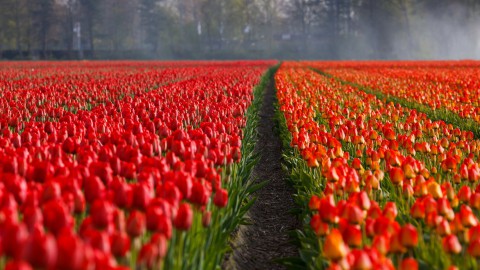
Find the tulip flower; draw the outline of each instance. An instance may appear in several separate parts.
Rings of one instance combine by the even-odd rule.
[[[411,258],[407,258],[402,260],[399,266],[399,270],[418,270],[418,263],[415,259]]]
[[[458,254],[461,252],[462,248],[462,246],[459,241],[456,235],[448,235],[442,239],[442,246],[445,252],[454,254]]]
[[[224,189],[220,189],[216,191],[213,202],[216,206],[222,208],[226,206],[228,202],[228,192]]]
[[[313,215],[310,221],[310,225],[313,230],[316,234],[318,236],[324,236],[328,234],[329,232],[329,224],[322,221],[320,215],[318,214],[314,214],[316,215]]]
[[[25,243],[22,257],[31,264],[34,268],[44,268],[49,269],[56,265],[57,257],[57,243],[55,239],[51,234],[47,234],[43,233],[40,229],[34,229],[33,231]]]
[[[179,208],[176,216],[173,223],[175,227],[176,228],[180,230],[189,230],[191,226],[193,217],[193,213],[189,204],[183,203],[185,204],[181,204]],[[148,214],[147,216],[147,221],[148,219]]]
[[[348,251],[348,247],[346,246],[344,242],[341,234],[337,229],[333,229],[330,234],[328,234],[325,240],[323,248],[323,255],[328,259],[333,261],[337,261],[343,258],[347,255]]]
[[[390,169],[389,173],[390,179],[394,185],[398,185],[404,181],[405,177],[404,173],[401,168],[395,167],[391,169]]]
[[[146,226],[146,222],[145,215],[141,212],[133,210],[130,214],[127,220],[127,226],[126,224],[127,233],[128,233],[130,237],[134,238],[140,236],[145,232]],[[155,227],[157,226],[152,226]]]

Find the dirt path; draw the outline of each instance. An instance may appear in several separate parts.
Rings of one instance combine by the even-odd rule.
[[[271,78],[269,85],[265,90],[263,104],[260,111],[259,132],[259,139],[255,150],[261,152],[261,158],[253,171],[252,178],[259,182],[269,180],[268,184],[256,193],[257,200],[248,213],[248,217],[252,225],[241,226],[232,245],[234,250],[230,256],[229,261],[224,265],[224,269],[284,269],[286,268],[272,261],[281,258],[297,256],[298,250],[287,234],[291,231],[298,228],[300,223],[290,212],[295,206],[292,196],[293,190],[286,182],[286,176],[281,167],[282,144],[280,138],[274,133],[275,115],[274,104],[276,100],[273,82],[273,78]]]

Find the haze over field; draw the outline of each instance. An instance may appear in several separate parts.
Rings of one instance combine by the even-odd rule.
[[[119,58],[182,59],[273,58],[292,59],[479,59],[480,53],[480,1],[474,0],[158,0],[0,0],[0,57],[7,59],[70,58]]]

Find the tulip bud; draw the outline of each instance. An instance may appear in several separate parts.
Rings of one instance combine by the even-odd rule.
[[[397,216],[398,212],[396,205],[394,202],[387,202],[384,207],[383,214],[386,217],[392,220],[395,220],[396,216]]]
[[[127,234],[123,232],[117,232],[114,232],[110,239],[111,245],[112,250],[111,251],[114,256],[118,258],[124,257],[130,249],[130,240]]]
[[[57,269],[65,270],[69,269],[74,270],[78,270],[83,269],[86,257],[86,253],[83,241],[72,233],[67,230],[63,230],[57,238],[58,258],[56,266]]]
[[[109,225],[113,223],[114,213],[114,209],[113,205],[109,202],[105,200],[96,200],[91,206],[89,215],[91,216],[93,225],[100,229],[106,228]]]
[[[158,252],[158,256],[159,258],[163,258],[166,256],[167,252],[168,245],[168,241],[164,235],[160,233],[156,233],[154,234],[153,234],[150,240],[150,243],[156,246]]]
[[[314,210],[318,210],[320,206],[320,203],[321,201],[319,197],[315,195],[314,195],[310,198],[309,205],[309,209],[313,211]]]
[[[156,232],[164,233],[167,238],[171,238],[172,229],[172,225],[170,220],[165,212],[160,206],[155,205],[151,205],[147,208],[146,215],[146,226],[149,231]]]
[[[347,245],[351,247],[361,247],[363,241],[362,236],[362,232],[358,225],[355,225],[347,224],[346,228],[344,229],[342,233],[343,239],[345,239]]]
[[[192,222],[193,217],[193,213],[189,204],[184,203],[182,204],[181,204],[179,208],[176,216],[173,223],[174,223],[175,228],[186,231],[190,229]]]
[[[472,192],[469,186],[463,186],[459,189],[458,194],[458,198],[461,202],[466,203],[468,203],[472,194]]]
[[[351,270],[365,270],[374,269],[372,261],[370,257],[366,251],[364,250],[354,250],[353,252],[354,258]]]
[[[48,269],[52,268],[55,264],[57,259],[57,244],[54,237],[50,234],[45,234],[39,229],[35,229],[28,239],[25,244],[25,248],[23,251],[23,258],[30,263],[33,267],[38,268],[43,268]]]
[[[202,223],[203,227],[209,227],[211,222],[211,217],[212,213],[209,211],[205,211],[202,216]]]
[[[210,193],[200,181],[197,181],[193,183],[191,196],[190,197],[190,201],[195,204],[202,206],[206,205],[210,197]]]
[[[51,232],[56,235],[61,229],[66,228],[71,228],[74,224],[73,218],[68,211],[67,207],[62,201],[56,200],[48,201],[43,207],[44,226]]]
[[[151,191],[150,187],[147,186],[147,184],[139,183],[133,187],[133,195],[132,206],[137,209],[141,210],[145,210],[150,202],[153,196],[153,192]]]
[[[405,178],[404,173],[402,169],[398,167],[392,167],[394,168],[390,169],[389,174],[391,182],[395,185],[398,185],[402,183]]]
[[[33,270],[32,266],[26,262],[24,261],[14,260],[16,261],[11,261],[7,262],[5,266],[5,270]]]
[[[134,210],[130,214],[127,220],[127,232],[130,237],[134,238],[142,235],[145,231],[146,225],[145,216],[142,212]]]
[[[480,257],[480,237],[479,239],[472,241],[469,245],[467,250],[470,255],[477,258]]]
[[[429,181],[428,185],[427,183],[427,188],[428,192],[433,198],[437,199],[443,197],[443,193],[441,189],[441,187],[437,182],[433,181]]]
[[[214,198],[214,203],[217,207],[222,208],[226,206],[228,202],[228,194],[227,190],[224,189],[220,189],[216,191]]]
[[[313,215],[310,221],[310,225],[313,230],[316,234],[318,236],[323,236],[329,233],[329,227],[328,223],[326,223],[322,222],[322,221],[319,214],[314,214],[316,215]]]
[[[399,233],[400,237],[400,241],[402,245],[408,248],[415,247],[418,243],[418,233],[416,229],[413,225],[409,224],[405,224],[401,229]]]
[[[138,255],[137,260],[137,265],[138,265],[140,269],[153,269],[157,262],[159,258],[159,253],[158,248],[155,244],[151,243],[148,243],[143,246],[142,247]]]
[[[458,254],[461,252],[462,248],[462,246],[459,241],[456,235],[449,235],[445,237],[444,237],[442,241],[442,246],[445,252],[453,254]]]
[[[337,261],[343,258],[347,255],[348,251],[348,247],[345,244],[342,237],[341,233],[337,229],[333,229],[331,233],[326,237],[323,247],[323,253],[326,258],[333,261]]]
[[[411,258],[405,258],[407,259],[403,259],[400,264],[398,269],[401,270],[418,270],[418,263],[415,259]]]
[[[388,236],[384,235],[376,235],[373,240],[372,245],[372,247],[376,249],[378,252],[384,256],[385,256],[389,253],[390,247],[390,241]]]
[[[22,250],[24,246],[27,241],[28,236],[28,232],[26,227],[23,223],[17,224],[13,223],[11,224],[7,223],[3,229],[3,237],[1,243],[3,246],[3,250],[6,255],[18,260],[22,255]]]

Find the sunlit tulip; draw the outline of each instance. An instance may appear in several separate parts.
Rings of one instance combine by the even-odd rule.
[[[347,255],[348,249],[344,242],[341,234],[337,229],[333,229],[330,234],[328,234],[325,240],[323,247],[323,255],[328,259],[333,261],[337,261],[341,259]]]
[[[401,270],[418,270],[418,263],[415,259],[411,258],[406,258],[401,261],[398,269]]]
[[[401,227],[399,234],[400,241],[402,245],[408,248],[415,247],[418,243],[418,233],[416,228],[412,225],[408,224]]]
[[[462,249],[462,245],[460,243],[458,239],[455,235],[448,235],[442,239],[442,246],[445,252],[449,253],[458,254],[460,253]]]

